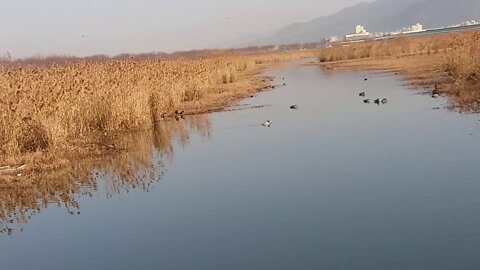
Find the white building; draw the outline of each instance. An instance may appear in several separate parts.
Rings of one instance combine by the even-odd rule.
[[[330,43],[338,42],[339,40],[340,39],[336,36],[332,36],[326,39],[326,41]]]
[[[413,33],[425,31],[423,28],[423,25],[419,23],[418,23],[414,25],[409,27],[403,28],[401,32],[402,33],[406,34],[407,33]]]
[[[480,24],[480,23],[474,20],[469,20],[471,21],[467,21],[461,24],[461,26],[469,26],[476,25]]]
[[[357,25],[355,29],[355,33],[346,35],[345,38],[348,41],[361,40],[369,38],[371,36],[369,32],[365,29],[365,27],[361,25]]]

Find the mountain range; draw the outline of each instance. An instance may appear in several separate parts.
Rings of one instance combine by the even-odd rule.
[[[361,3],[351,7],[346,8],[335,14],[317,18],[306,22],[291,24],[280,30],[268,37],[255,40],[252,45],[301,43],[313,42],[317,42],[324,38],[332,36],[341,36],[353,32],[356,25],[363,25],[371,32],[389,32],[401,29],[419,22],[427,28],[446,26],[463,22],[467,20],[480,20],[480,0],[378,0],[370,3]]]

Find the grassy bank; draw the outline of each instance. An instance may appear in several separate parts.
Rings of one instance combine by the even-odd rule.
[[[432,91],[437,83],[437,91],[451,98],[452,106],[463,111],[474,112],[480,112],[480,31],[468,31],[464,32],[422,37],[405,37],[382,41],[374,41],[351,44],[344,46],[340,44],[319,51],[318,58],[321,63],[329,68],[352,68],[378,70],[387,70],[403,74],[407,80],[413,84],[429,87]]]
[[[91,63],[76,63],[68,65],[48,67],[0,67],[0,164],[18,163],[20,158],[36,153],[53,153],[57,154],[67,152],[83,141],[81,148],[94,144],[105,146],[101,138],[113,132],[147,129],[165,118],[182,114],[197,113],[220,108],[239,98],[261,90],[266,84],[259,78],[254,76],[266,65],[303,56],[306,52],[217,57],[204,60],[126,60]]]

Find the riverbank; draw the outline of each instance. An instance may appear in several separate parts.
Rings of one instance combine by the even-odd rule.
[[[46,171],[54,171],[68,163],[76,160],[102,156],[127,150],[128,146],[119,147],[114,140],[126,133],[136,132],[150,129],[172,118],[181,118],[187,115],[218,111],[241,99],[271,88],[269,78],[258,76],[262,70],[280,62],[308,56],[310,52],[303,52],[278,53],[242,56],[229,56],[200,60],[128,60],[94,63],[80,63],[46,68],[34,67],[0,68],[0,77],[0,152],[0,178],[28,177]]]
[[[392,40],[367,42],[345,46],[340,45],[321,50],[318,56],[319,64],[327,69],[356,69],[397,73],[403,76],[408,84],[425,88],[430,95],[446,95],[451,102],[449,107],[463,112],[480,113],[480,31],[468,31],[460,33],[454,33],[429,37],[408,37]]]

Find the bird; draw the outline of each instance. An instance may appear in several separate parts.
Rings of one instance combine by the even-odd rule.
[[[283,86],[286,86],[286,83],[283,83]]]
[[[271,122],[268,120],[264,122],[263,121],[262,126],[266,127],[270,127],[271,126]]]
[[[388,102],[387,98],[383,98],[381,101],[382,104],[387,104]]]
[[[360,97],[365,97],[366,95],[366,93],[364,92],[362,92],[360,93],[359,94]]]
[[[363,100],[363,102],[367,104],[370,103],[370,99],[367,99]]]
[[[184,113],[184,111],[182,110],[176,110],[175,113],[177,115],[183,115]]]
[[[290,109],[294,110],[298,109],[298,106],[295,104],[294,104],[290,106]]]
[[[440,94],[438,85],[436,84],[435,83],[434,90],[432,92],[432,98],[438,98]]]
[[[378,105],[380,105],[380,99],[378,98],[374,100],[374,103]]]
[[[364,78],[364,81],[367,81],[368,79],[369,78]]]

